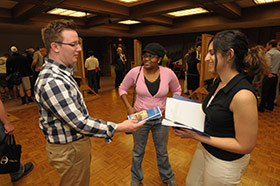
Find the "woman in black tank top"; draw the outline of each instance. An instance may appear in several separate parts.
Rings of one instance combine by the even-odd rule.
[[[258,49],[253,48],[248,53],[248,45],[246,36],[242,33],[236,30],[228,30],[217,33],[209,43],[208,50],[205,60],[209,64],[208,69],[213,73],[217,74],[218,78],[209,94],[205,99],[203,103],[203,110],[206,114],[205,123],[205,132],[211,135],[210,137],[203,136],[190,130],[184,129],[175,130],[176,135],[183,138],[193,138],[200,142],[197,147],[186,181],[187,186],[204,186],[235,185],[239,183],[242,176],[248,165],[250,157],[249,153],[254,149],[257,139],[258,119],[257,102],[256,95],[252,86],[247,79],[250,76],[264,72],[265,66],[264,52]]]

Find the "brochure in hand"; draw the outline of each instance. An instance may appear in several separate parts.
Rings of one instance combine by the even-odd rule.
[[[165,118],[162,122],[162,125],[170,126],[175,127],[191,129],[192,130],[200,133],[204,135],[209,136],[208,134],[204,133],[204,127],[205,115],[203,111],[202,110],[202,104],[181,96],[176,95],[175,97],[171,98],[167,98],[165,114]]]
[[[160,107],[154,107],[154,108],[146,110],[141,111],[130,115],[128,115],[128,119],[139,120],[139,122],[145,121],[157,118],[162,117],[162,114],[159,108]]]

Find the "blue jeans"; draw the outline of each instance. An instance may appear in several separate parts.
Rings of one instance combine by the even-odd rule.
[[[167,183],[171,181],[170,180],[174,179],[174,174],[171,168],[168,157],[167,147],[168,139],[169,127],[161,125],[161,119],[156,120],[148,121],[142,127],[135,132],[133,134],[134,143],[133,152],[132,166],[131,168],[132,180],[138,183],[142,182],[143,176],[142,168],[141,166],[143,158],[145,153],[145,149],[147,142],[149,132],[151,129],[154,143],[156,149],[157,157],[157,163],[160,176],[163,182]]]

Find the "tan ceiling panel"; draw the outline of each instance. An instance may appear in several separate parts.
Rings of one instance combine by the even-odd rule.
[[[143,17],[148,16],[159,15],[174,11],[181,10],[198,6],[198,4],[193,1],[179,0],[173,0],[175,1],[168,0],[170,1],[153,2],[145,4],[141,4],[141,5],[135,7],[131,7],[131,16],[134,17]]]
[[[265,5],[257,5],[251,0],[152,0],[141,0],[136,3],[127,4],[113,0],[12,0],[0,0],[0,32],[38,33],[43,26],[51,20],[64,18],[74,20],[78,26],[80,34],[88,36],[113,36],[132,37],[175,34],[193,32],[203,32],[234,28],[242,28],[272,26],[280,26],[280,3],[273,3]],[[80,18],[46,14],[46,12],[54,8],[62,8],[87,12],[92,14],[91,16]],[[166,16],[168,12],[200,7],[208,10],[211,13],[181,17]],[[119,24],[118,22],[125,19],[137,20],[141,22],[136,25],[127,25]],[[18,27],[22,29],[14,29]]]
[[[152,17],[145,17],[138,20],[144,21],[150,23],[160,24],[170,26],[174,25],[173,24],[173,20],[170,18],[162,16],[156,16]]]
[[[130,7],[142,4],[153,1],[155,0],[141,0],[131,3],[125,3],[120,0],[103,0],[105,1],[116,4],[119,4],[125,6]]]
[[[105,14],[110,15],[129,16],[129,8],[127,7],[116,4],[109,3],[104,1],[96,0],[65,0],[61,5],[62,7],[71,8],[76,8],[74,9],[89,11],[95,13]]]

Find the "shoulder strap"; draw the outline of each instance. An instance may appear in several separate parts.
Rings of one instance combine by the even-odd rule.
[[[140,73],[143,66],[144,65],[141,65],[138,73],[136,78],[135,85],[133,91],[133,96],[132,103],[132,107],[134,107],[135,98],[135,94],[136,86]]]

